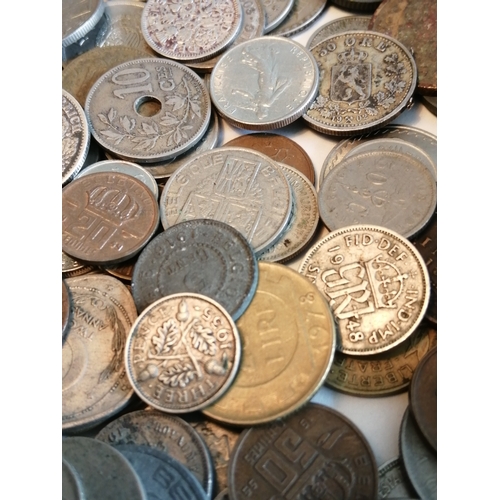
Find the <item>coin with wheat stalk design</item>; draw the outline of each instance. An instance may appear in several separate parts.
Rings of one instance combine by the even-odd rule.
[[[134,390],[149,405],[160,410],[173,413],[183,413],[201,409],[216,401],[230,386],[238,370],[241,356],[241,342],[235,323],[225,309],[209,297],[193,293],[180,293],[163,297],[144,310],[132,327],[125,349],[125,361],[127,373]]]

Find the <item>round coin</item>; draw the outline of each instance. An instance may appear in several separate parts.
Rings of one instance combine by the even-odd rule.
[[[284,127],[296,120],[303,114],[317,94],[319,77],[317,65],[310,53],[297,42],[277,36],[264,36],[247,41],[231,48],[224,54],[214,68],[210,80],[210,93],[212,101],[220,115],[234,126],[251,130],[266,130]]]
[[[302,262],[299,271],[317,287],[328,301],[335,317],[339,333],[339,344],[337,349],[346,354],[368,355],[386,351],[401,343],[413,333],[420,323],[425,313],[429,300],[430,289],[428,271],[422,258],[410,242],[391,230],[381,227],[365,225],[355,225],[329,233],[312,248]]]
[[[294,415],[265,426],[254,427],[244,431],[235,446],[229,465],[229,493],[232,500],[248,499],[247,490],[258,498],[321,499],[376,498],[378,483],[378,473],[375,459],[369,444],[358,428],[344,416],[335,410],[316,404],[309,404]]]
[[[103,147],[122,159],[138,162],[148,163],[172,158],[188,150],[202,137],[208,126],[211,111],[209,94],[201,78],[184,65],[167,59],[153,58],[146,58],[125,62],[115,67],[100,77],[91,88],[86,100],[85,109],[93,136]]]
[[[264,34],[267,34],[280,25],[285,19],[289,13],[292,9],[294,4],[294,0],[261,0],[265,13],[265,27]]]
[[[163,411],[175,413],[184,413],[204,408],[219,399],[229,388],[238,370],[241,356],[241,344],[239,334],[231,317],[217,302],[203,295],[191,293],[178,293],[159,299],[144,310],[139,316],[130,331],[125,349],[125,362],[128,376],[137,394],[149,405]]]
[[[203,412],[209,417],[228,424],[245,426],[261,424],[286,416],[306,404],[321,386],[326,377],[333,358],[336,342],[334,320],[327,303],[315,287],[295,271],[281,264],[259,262],[259,281],[256,294],[250,305],[237,323],[244,348],[241,367],[233,384],[222,398]]]
[[[219,221],[207,219],[196,219],[176,224],[154,238],[141,253],[135,266],[132,278],[132,293],[139,312],[157,300],[165,296],[181,292],[198,293],[209,297],[221,304],[234,320],[238,319],[250,303],[255,293],[258,277],[258,268],[256,258],[251,246],[241,233],[229,225]]]
[[[402,463],[400,458],[395,458],[381,465],[378,470],[379,475],[378,500],[387,499],[409,500],[418,498],[411,484],[408,480]]]
[[[361,134],[382,127],[394,119],[405,110],[413,94],[416,84],[416,67],[415,62],[409,51],[399,42],[390,36],[368,31],[351,31],[332,36],[312,48],[311,52],[318,64],[321,75],[318,95],[303,117],[310,127],[325,134],[341,136]]]
[[[115,172],[101,172],[82,177],[70,183],[62,192],[62,211],[63,215],[62,234],[62,250],[77,259],[96,264],[116,264],[131,258],[143,248],[156,231],[159,223],[159,211],[157,201],[150,189],[141,181],[126,174]]]

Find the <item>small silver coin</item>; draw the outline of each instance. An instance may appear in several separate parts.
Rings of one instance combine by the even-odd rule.
[[[75,98],[62,88],[62,184],[64,185],[71,181],[78,173],[84,164],[89,150],[90,142],[89,126],[83,109]]]
[[[81,480],[73,466],[70,465],[68,461],[62,458],[62,496],[63,500],[85,500],[84,492],[83,487]]]
[[[210,95],[218,113],[234,126],[251,130],[269,130],[283,127],[298,119],[307,109],[316,96],[318,89],[319,75],[316,62],[309,52],[297,42],[276,36],[263,36],[234,46],[225,53],[213,69],[210,81]]]
[[[165,229],[183,221],[199,218],[219,220],[232,226],[245,236],[257,253],[265,250],[277,241],[288,222],[291,214],[292,198],[290,185],[278,165],[264,154],[246,148],[224,147],[203,153],[182,165],[170,178],[163,189],[160,201],[160,215],[162,224]]]
[[[324,40],[336,34],[347,31],[360,30],[367,30],[371,18],[368,16],[347,16],[335,19],[319,27],[310,37],[306,46],[309,50]]]
[[[212,298],[223,306],[235,321],[243,314],[255,294],[258,278],[258,268],[256,258],[251,246],[243,235],[231,226],[219,221],[207,219],[197,219],[179,223],[167,229],[153,239],[141,253],[135,265],[132,280],[132,293],[139,312],[160,298],[176,293],[185,292],[199,293]]]
[[[379,476],[378,489],[378,500],[389,499],[413,499],[417,497],[411,484],[407,479],[402,462],[400,458],[396,458],[388,461],[381,465],[378,469]]]
[[[157,58],[145,58],[126,62],[114,67],[99,78],[94,84],[88,94],[85,105],[85,111],[89,120],[92,135],[102,146],[120,158],[141,163],[147,163],[173,158],[185,152],[200,140],[208,126],[211,111],[209,94],[201,78],[189,68],[172,60]]]
[[[149,500],[183,500],[207,500],[206,494],[197,480],[187,468],[164,452],[144,445],[124,444],[114,446],[130,463],[137,473],[143,484]]]
[[[68,437],[62,439],[62,457],[70,463],[80,476],[85,494],[84,498],[88,500],[96,499],[103,500],[115,500],[119,499],[136,500],[147,500],[148,498],[138,475],[125,457],[111,446],[95,439],[86,437]]]
[[[267,34],[271,31],[279,26],[285,19],[289,13],[292,9],[294,4],[294,0],[261,0],[265,13],[265,18],[266,18],[264,34]]]
[[[269,33],[269,35],[290,37],[306,29],[321,15],[327,4],[327,0],[295,0],[292,8],[282,23]]]

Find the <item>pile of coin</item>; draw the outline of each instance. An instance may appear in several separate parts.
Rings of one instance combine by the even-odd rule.
[[[389,124],[413,106],[415,92],[432,92],[420,72],[406,38],[375,27],[393,8],[384,0],[373,16],[346,16],[323,1],[309,10],[300,2],[240,1],[176,3],[165,0],[96,2],[95,12],[83,29],[73,24],[78,4],[63,4],[63,134],[62,138],[63,362],[63,493],[72,498],[351,498],[436,498],[436,324],[437,139],[416,126]],[[400,452],[390,462],[382,461],[354,420],[329,406],[310,402],[320,389],[358,397],[388,396],[409,390],[410,403],[399,428]],[[326,156],[314,151],[314,143],[300,145],[289,137],[294,130],[327,143]],[[313,24],[326,9],[337,16],[330,23]],[[288,38],[307,28],[312,32],[304,43]],[[230,130],[236,138],[222,141]]]

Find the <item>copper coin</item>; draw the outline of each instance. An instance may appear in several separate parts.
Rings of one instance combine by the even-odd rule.
[[[131,258],[143,248],[155,232],[159,222],[159,210],[157,202],[150,190],[143,182],[129,175],[115,172],[101,172],[76,179],[62,190],[62,211],[63,215],[62,234],[62,250],[75,258],[95,264],[116,264]]]
[[[315,175],[314,166],[311,159],[305,150],[299,144],[285,136],[271,133],[253,133],[239,136],[226,143],[224,146],[243,147],[258,151],[266,155],[277,162],[284,163],[295,168],[306,176],[314,186],[315,182]]]
[[[437,451],[437,346],[427,354],[419,364],[415,372],[410,388],[410,407],[416,422],[420,430],[431,446]]]
[[[253,427],[244,431],[235,446],[229,465],[229,493],[232,500],[252,498],[315,499],[332,499],[377,498],[378,474],[377,465],[372,451],[366,439],[355,425],[343,415],[332,409],[316,404],[310,404],[290,417],[265,426]]]

